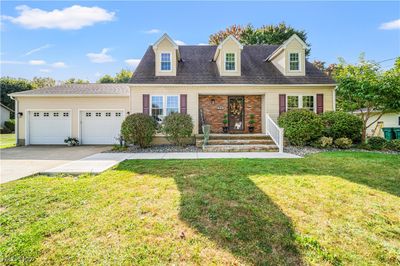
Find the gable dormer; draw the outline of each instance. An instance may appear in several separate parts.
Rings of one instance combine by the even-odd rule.
[[[216,50],[213,60],[217,65],[219,72],[220,76],[241,76],[241,53],[243,49],[243,46],[234,36],[230,35],[223,42],[219,44]]]
[[[273,52],[266,60],[271,62],[286,76],[305,76],[306,71],[305,66],[305,52],[308,47],[304,41],[295,34],[294,34]]]
[[[155,54],[155,76],[176,76],[177,66],[179,59],[180,61],[179,49],[178,45],[165,33],[152,47]]]

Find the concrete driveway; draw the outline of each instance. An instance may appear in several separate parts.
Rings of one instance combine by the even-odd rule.
[[[47,169],[55,167],[73,161],[81,159],[90,155],[105,151],[110,149],[110,146],[79,146],[75,147],[57,146],[25,146],[21,147],[18,147],[0,150],[0,183],[4,183],[7,182],[38,173]]]

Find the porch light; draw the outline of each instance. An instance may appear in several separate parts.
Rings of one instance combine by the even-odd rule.
[[[18,112],[18,116],[20,119],[23,115],[23,112]]]
[[[215,99],[213,99],[215,98],[211,99],[211,104],[214,105],[215,103]]]

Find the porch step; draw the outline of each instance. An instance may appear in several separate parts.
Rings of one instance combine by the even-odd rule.
[[[248,145],[245,144],[241,145],[206,145],[203,150],[206,152],[278,152],[279,150],[277,146],[276,145],[256,144]]]
[[[252,134],[215,134],[213,133],[209,135],[209,139],[221,139],[225,140],[230,139],[237,139],[241,140],[248,139],[254,140],[255,139],[271,139],[270,136],[263,134],[258,133]],[[202,134],[197,134],[196,137],[196,139],[203,139],[204,135]]]
[[[262,144],[273,145],[274,141],[270,138],[260,139],[219,139],[210,138],[207,144],[210,145],[239,145]],[[197,146],[202,146],[203,142],[203,139],[197,139],[196,142]]]

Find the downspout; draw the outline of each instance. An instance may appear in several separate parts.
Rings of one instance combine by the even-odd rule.
[[[16,142],[16,146],[18,146],[19,142],[19,114],[18,116],[19,110],[19,104],[17,99],[12,96],[10,96],[11,99],[15,101],[15,107],[14,114],[16,123],[15,124],[15,128]]]

